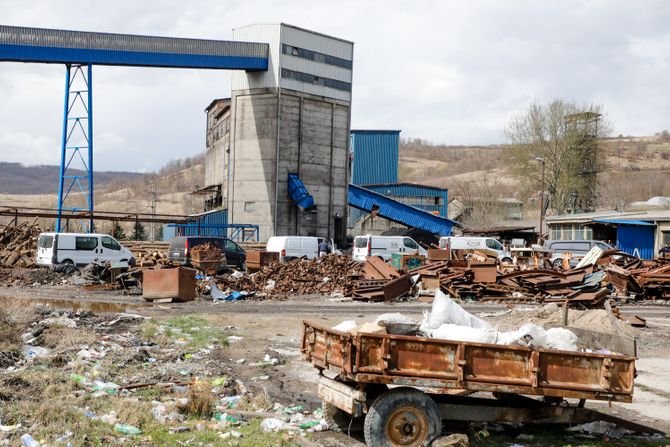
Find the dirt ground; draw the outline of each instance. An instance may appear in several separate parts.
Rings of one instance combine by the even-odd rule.
[[[121,365],[111,378],[122,383],[185,381],[196,376],[210,380],[225,376],[228,388],[221,395],[239,393],[240,383],[256,399],[260,396],[268,401],[262,411],[270,414],[278,408],[302,405],[304,414],[310,414],[321,406],[316,394],[318,372],[302,359],[299,349],[303,320],[310,320],[332,326],[344,320],[369,321],[384,312],[399,312],[419,320],[430,305],[421,303],[373,304],[342,301],[325,296],[293,297],[285,301],[249,301],[214,303],[206,301],[188,303],[150,305],[137,296],[128,296],[115,292],[84,292],[70,286],[39,286],[1,287],[0,299],[14,307],[35,304],[53,311],[79,311],[79,315],[95,314],[82,319],[80,325],[95,329],[97,340],[111,340],[122,347],[117,360]],[[587,404],[587,405],[666,432],[670,430],[670,305],[632,305],[621,307],[624,314],[635,314],[647,319],[648,328],[633,330],[638,342],[637,380],[633,404]],[[240,438],[221,437],[232,428],[216,426],[211,441],[194,436],[190,443],[173,445],[297,445],[362,446],[361,435],[348,436],[330,431],[308,434],[307,439],[297,435],[290,437],[254,438],[247,427]],[[482,441],[473,440],[475,445],[596,445],[600,438],[586,439],[561,431],[548,440],[531,429],[520,431],[528,436],[520,438],[518,427]],[[199,325],[207,331],[210,326],[219,332],[211,336],[227,340],[227,346],[207,340],[184,355],[175,339],[166,340],[166,332],[176,328],[191,341],[202,335],[188,330]],[[505,305],[466,304],[466,309],[475,314],[484,314],[489,321],[508,318],[510,312]],[[34,420],[18,420],[0,408],[0,424],[23,423],[23,428],[14,434],[5,434],[10,445],[16,445],[17,436],[39,423]],[[146,340],[152,340],[170,353],[162,356],[150,350],[144,353],[139,347],[146,346]],[[648,439],[626,438],[618,441],[613,440],[607,445],[645,445]],[[454,430],[474,435],[481,432],[480,427],[458,427]],[[93,340],[74,337],[73,344],[96,346]],[[190,432],[199,426],[190,417],[183,423]],[[152,432],[154,442],[163,435],[162,429],[154,428]],[[136,417],[133,421],[153,427],[146,418]],[[7,387],[7,377],[15,373],[10,370],[0,373]],[[124,445],[161,445],[150,442],[135,444],[126,440]],[[485,428],[486,433],[496,433],[498,426]],[[179,444],[191,439],[179,433]],[[23,399],[21,393],[3,400]],[[102,445],[89,441],[72,445]],[[127,314],[136,314],[146,318],[126,318]],[[45,364],[46,367],[59,367],[69,374],[69,368]],[[121,322],[105,326],[121,316]],[[123,398],[138,399],[138,395],[132,394]],[[89,402],[86,395],[77,404]],[[150,413],[153,409],[147,404],[144,409]],[[99,436],[114,436],[106,432]],[[123,353],[129,348],[133,354]],[[68,427],[59,427],[64,433]]]

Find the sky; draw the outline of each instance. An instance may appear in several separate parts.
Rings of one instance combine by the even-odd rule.
[[[556,99],[602,105],[616,135],[650,135],[670,127],[670,1],[565,0],[359,1],[340,0],[336,2],[228,0],[154,1],[39,0],[22,2],[0,0],[0,23],[7,25],[228,40],[232,39],[232,29],[253,23],[287,23],[354,41],[352,128],[402,129],[401,136],[452,145],[504,143],[504,128],[513,115],[523,113],[532,102],[546,103]],[[205,150],[205,107],[215,98],[230,96],[230,71],[94,66],[93,81],[95,170],[153,171],[172,159],[193,156]],[[59,164],[65,70],[62,65],[0,63],[0,160],[27,164]]]

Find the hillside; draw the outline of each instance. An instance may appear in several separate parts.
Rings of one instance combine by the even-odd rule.
[[[464,196],[476,196],[513,197],[527,202],[532,193],[521,188],[518,181],[506,171],[503,161],[503,146],[458,146],[436,145],[418,139],[401,141],[400,150],[400,179],[404,181],[449,188],[451,197]],[[653,196],[670,196],[670,140],[665,132],[651,137],[623,137],[611,138],[603,141],[607,170],[599,175],[600,200],[602,208],[616,208],[634,201],[645,200]]]
[[[9,194],[56,194],[58,188],[59,166],[42,165],[32,166],[24,166],[19,163],[0,162],[0,193]],[[111,172],[105,171],[101,172],[95,171],[94,176],[96,186],[104,187],[115,181],[129,181],[136,180],[143,177],[144,174],[128,172]],[[84,171],[72,170],[72,174],[83,175]]]

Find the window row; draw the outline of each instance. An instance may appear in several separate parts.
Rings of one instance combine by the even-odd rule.
[[[351,92],[351,83],[309,74],[281,68],[281,77],[287,79],[291,79],[309,84],[318,85],[344,91]]]
[[[297,47],[285,44],[282,44],[282,50],[283,54],[289,55],[317,62],[335,66],[352,70],[352,61],[318,52]]]

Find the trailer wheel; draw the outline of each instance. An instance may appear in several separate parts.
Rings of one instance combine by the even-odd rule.
[[[377,398],[371,406],[365,419],[364,434],[366,444],[370,447],[414,447],[427,446],[441,433],[442,423],[439,409],[431,397],[421,391],[411,388],[402,387],[393,389]]]
[[[323,414],[329,428],[336,432],[342,432],[346,433],[363,431],[363,418],[359,417],[357,418],[353,417],[348,413],[329,403],[324,401],[322,405]]]

